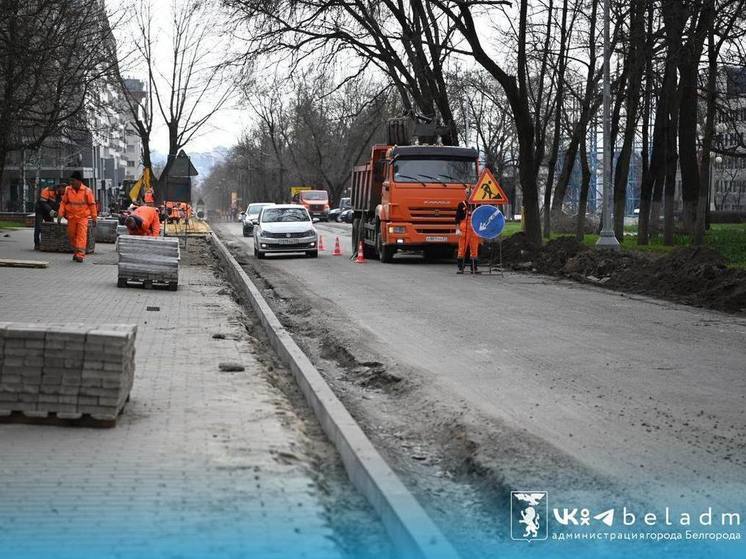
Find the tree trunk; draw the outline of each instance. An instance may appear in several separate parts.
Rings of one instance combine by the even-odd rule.
[[[567,38],[567,26],[568,0],[564,0],[562,10],[562,17],[560,33],[559,67],[557,77],[557,89],[552,148],[548,166],[548,175],[545,187],[543,210],[544,214],[543,233],[545,239],[551,238],[551,214],[550,210],[554,179],[558,157],[559,147],[561,139],[561,122],[564,92],[564,80],[566,65],[566,58],[565,54]]]
[[[615,169],[614,178],[614,231],[619,243],[623,242],[624,232],[624,218],[626,211],[626,197],[630,163],[637,126],[638,114],[642,76],[645,60],[644,56],[645,2],[641,0],[634,0],[631,5],[631,16],[628,58],[626,63],[630,66],[629,77],[625,100],[626,110],[626,118],[624,135],[622,145]]]
[[[715,125],[717,94],[717,69],[718,47],[716,46],[714,24],[714,0],[710,0],[707,11],[708,43],[708,70],[705,95],[706,101],[706,116],[702,147],[701,161],[699,175],[699,190],[697,199],[696,214],[693,239],[694,245],[699,246],[703,245],[704,241],[710,193],[711,164],[710,153],[715,132]]]
[[[653,168],[651,158],[649,154],[649,137],[653,82],[653,68],[652,51],[655,39],[653,32],[653,25],[655,10],[653,3],[649,3],[647,8],[648,12],[646,48],[644,55],[646,60],[645,71],[645,87],[643,115],[642,148],[642,174],[640,186],[640,203],[639,207],[637,245],[647,245],[649,241],[649,226],[654,178],[652,172]],[[660,148],[660,139],[656,140],[659,129],[658,115],[655,116],[653,144],[655,152],[657,141],[658,149]]]
[[[587,132],[587,127],[601,100],[594,101],[596,94],[596,46],[594,40],[596,28],[598,3],[593,1],[589,22],[589,35],[590,41],[588,68],[583,98],[581,104],[581,115],[575,127],[564,159],[562,171],[556,187],[551,209],[553,214],[557,215],[561,212],[569,181],[577,154],[578,147]]]
[[[576,240],[582,243],[585,235],[585,219],[591,175],[591,173],[588,161],[586,142],[586,137],[584,136],[581,141],[580,148],[580,159],[582,180],[579,196],[576,233]]]
[[[696,207],[700,189],[697,156],[697,114],[698,94],[697,90],[698,72],[698,63],[689,61],[685,64],[680,64],[680,97],[681,107],[687,107],[687,110],[680,111],[678,125],[679,147],[679,163],[681,171],[681,188],[683,207],[682,218],[685,229],[688,233],[693,234],[696,217]]]
[[[6,201],[4,184],[3,180],[7,154],[6,150],[0,148],[0,211],[6,211]]]
[[[663,243],[668,246],[672,246],[674,241],[674,232],[676,180],[677,172],[678,154],[676,150],[676,120],[675,115],[671,114],[671,125],[667,139],[666,175],[665,179],[664,198],[664,212]]]

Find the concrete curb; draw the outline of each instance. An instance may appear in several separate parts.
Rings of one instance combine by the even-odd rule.
[[[306,399],[313,409],[325,432],[340,454],[350,480],[366,498],[380,517],[397,553],[397,559],[459,559],[458,554],[413,496],[381,456],[315,367],[279,321],[261,293],[215,233],[210,237],[218,257],[225,266],[228,278],[241,297],[249,302],[261,321],[272,346],[291,370]]]

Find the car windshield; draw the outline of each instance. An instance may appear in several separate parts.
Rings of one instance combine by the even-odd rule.
[[[298,208],[267,208],[262,213],[262,222],[266,223],[281,222],[305,222],[310,221],[308,214],[304,209]]]
[[[477,180],[477,169],[475,160],[463,159],[423,158],[419,159],[399,158],[394,161],[394,180],[402,182],[437,182],[463,184],[474,184]]]
[[[258,215],[263,207],[266,207],[266,205],[261,205],[257,206],[250,206],[247,211],[247,215]]]
[[[327,193],[324,191],[303,191],[300,195],[302,199],[307,200],[320,201],[327,200]]]
[[[346,209],[351,207],[351,198],[342,198],[340,202],[340,206],[338,206],[342,209]]]

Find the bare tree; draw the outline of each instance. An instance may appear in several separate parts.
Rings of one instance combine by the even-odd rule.
[[[224,0],[225,4],[235,12],[235,18],[250,30],[251,39],[245,59],[253,62],[257,57],[275,54],[290,54],[293,69],[312,56],[318,65],[332,62],[342,55],[353,55],[358,64],[341,82],[354,78],[374,67],[387,76],[399,93],[404,110],[418,112],[430,118],[441,118],[449,132],[442,137],[445,144],[457,142],[456,127],[448,97],[445,65],[453,49],[452,41],[454,29],[447,19],[433,10],[429,2],[418,0],[406,2],[399,0],[384,0],[379,3],[356,0],[345,2],[331,2],[327,0],[283,0],[275,3],[262,0]]]
[[[178,152],[202,131],[211,118],[229,101],[234,91],[233,81],[226,79],[226,68],[213,59],[213,26],[216,22],[212,4],[198,0],[189,0],[180,6],[174,5],[168,33],[171,41],[170,58],[167,65],[159,66],[153,55],[149,23],[140,29],[144,34],[141,54],[148,69],[148,74],[152,79],[151,86],[158,110],[167,127],[169,136],[168,160],[159,180],[166,178]]]
[[[154,122],[154,98],[149,92],[153,90],[155,80],[153,60],[153,49],[155,42],[153,34],[153,20],[151,4],[148,0],[141,0],[128,11],[129,21],[134,29],[134,46],[128,50],[119,49],[109,54],[116,60],[114,77],[128,114],[131,128],[138,134],[142,145],[142,151],[141,155],[143,167],[152,169],[151,150],[151,138]],[[136,73],[143,68],[144,61],[144,70],[147,75],[145,80],[146,88],[145,92],[136,91],[132,86],[133,80],[125,78],[128,71]]]
[[[114,41],[103,4],[95,0],[69,2],[65,0],[4,0],[0,5],[0,185],[8,152],[24,150],[37,150],[49,139],[63,133],[75,124],[74,119],[85,111],[94,91],[111,72],[112,63],[100,46]],[[0,208],[5,206],[5,191],[0,187]]]
[[[519,147],[519,170],[524,206],[523,217],[527,234],[530,240],[538,244],[542,242],[538,197],[538,175],[545,151],[545,126],[538,126],[535,116],[537,100],[541,105],[554,96],[543,91],[548,63],[548,47],[539,45],[530,52],[527,39],[530,25],[529,2],[524,0],[519,1],[516,31],[516,45],[515,74],[510,73],[509,68],[488,54],[483,39],[483,35],[476,22],[484,13],[484,7],[491,8],[510,3],[506,2],[472,2],[441,0],[428,0],[428,3],[448,17],[468,45],[468,50],[461,48],[460,53],[471,57],[491,75],[502,87],[511,109]],[[531,61],[539,60],[538,79],[531,73]],[[532,83],[538,87],[538,91],[532,91]]]
[[[393,111],[387,84],[361,79],[348,81],[343,87],[336,87],[323,70],[283,79],[273,78],[266,83],[254,81],[247,88],[246,101],[256,117],[256,122],[233,150],[219,172],[207,178],[210,188],[227,188],[240,193],[241,202],[262,201],[289,201],[291,186],[308,186],[327,190],[332,201],[337,202],[348,185],[352,167],[362,160],[373,143],[380,141],[385,129],[382,125]]]

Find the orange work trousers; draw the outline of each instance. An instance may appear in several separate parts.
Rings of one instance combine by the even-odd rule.
[[[83,259],[85,257],[87,244],[88,223],[89,219],[87,217],[82,219],[68,219],[67,230],[68,239],[73,248],[73,252]]]
[[[458,242],[458,259],[465,259],[467,246],[469,248],[470,254],[470,258],[474,259],[478,258],[479,243],[480,239],[473,230],[469,219],[464,219],[459,223],[459,228],[461,232]]]

